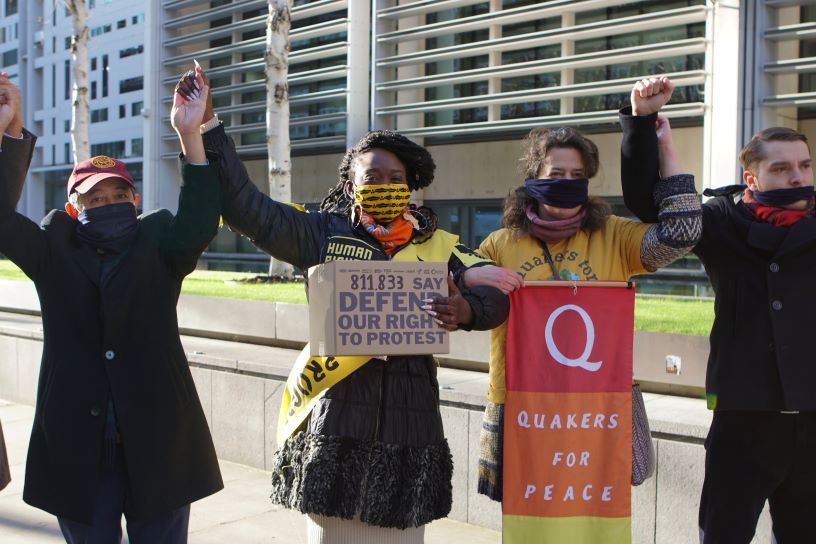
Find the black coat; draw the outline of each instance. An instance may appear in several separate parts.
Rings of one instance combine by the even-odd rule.
[[[220,208],[218,182],[214,167],[182,166],[182,186],[177,216],[163,210],[140,217],[140,233],[132,245],[100,286],[100,257],[74,237],[76,221],[62,211],[51,211],[39,226],[12,210],[21,191],[6,174],[19,169],[34,142],[9,142],[4,138],[0,162],[0,251],[17,264],[36,285],[42,309],[44,340],[35,414],[28,455],[23,500],[55,515],[83,523],[91,523],[102,457],[108,395],[112,395],[127,469],[128,483],[125,511],[133,519],[148,519],[214,493],[223,487],[213,444],[178,334],[176,306],[183,278],[195,268],[198,257],[216,233]],[[7,144],[21,147],[7,153]]]
[[[741,203],[739,187],[736,192],[729,190],[714,193],[714,197],[703,205],[703,236],[694,250],[704,265],[715,291],[715,319],[711,332],[706,387],[710,407],[720,410],[774,411],[783,410],[815,411],[816,404],[816,356],[811,336],[816,296],[814,277],[816,270],[816,218],[803,219],[789,229],[755,221],[750,211]],[[644,219],[657,211],[651,199],[651,186],[657,179],[657,148],[645,131],[654,131],[654,124],[622,114],[623,148],[631,151],[622,154],[622,175],[623,191],[631,210]]]

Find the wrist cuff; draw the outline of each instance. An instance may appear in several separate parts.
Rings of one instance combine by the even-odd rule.
[[[211,130],[219,125],[220,121],[216,113],[210,120],[200,126],[200,133],[203,134]]]

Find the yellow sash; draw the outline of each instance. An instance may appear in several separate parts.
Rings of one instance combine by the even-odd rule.
[[[317,401],[334,385],[371,360],[371,356],[313,357],[309,355],[310,349],[308,343],[298,356],[292,370],[289,375],[283,393],[277,431],[277,440],[279,445],[294,433],[303,423],[309,415]]]
[[[283,394],[277,429],[277,441],[279,445],[295,433],[306,420],[317,402],[330,388],[371,360],[373,356],[311,357],[308,343],[297,358],[287,380]],[[412,261],[449,262],[451,255],[455,255],[466,267],[487,260],[469,251],[458,243],[458,236],[439,229],[428,239],[420,243],[411,243],[392,256],[392,260],[401,262]]]

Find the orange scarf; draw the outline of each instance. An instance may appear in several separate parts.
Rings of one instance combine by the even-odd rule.
[[[360,222],[369,234],[377,240],[389,256],[408,242],[411,238],[414,228],[413,222],[409,220],[410,214],[409,208],[406,207],[401,214],[386,225],[381,225],[376,222],[371,214],[362,211],[360,215]]]

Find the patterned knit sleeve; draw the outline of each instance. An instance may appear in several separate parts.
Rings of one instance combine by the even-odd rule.
[[[700,199],[696,192],[693,175],[680,174],[662,179],[655,185],[653,196],[655,204],[659,207],[658,222],[649,227],[641,243],[641,262],[646,269],[652,272],[671,263],[689,252],[700,239],[702,228],[702,212]]]

